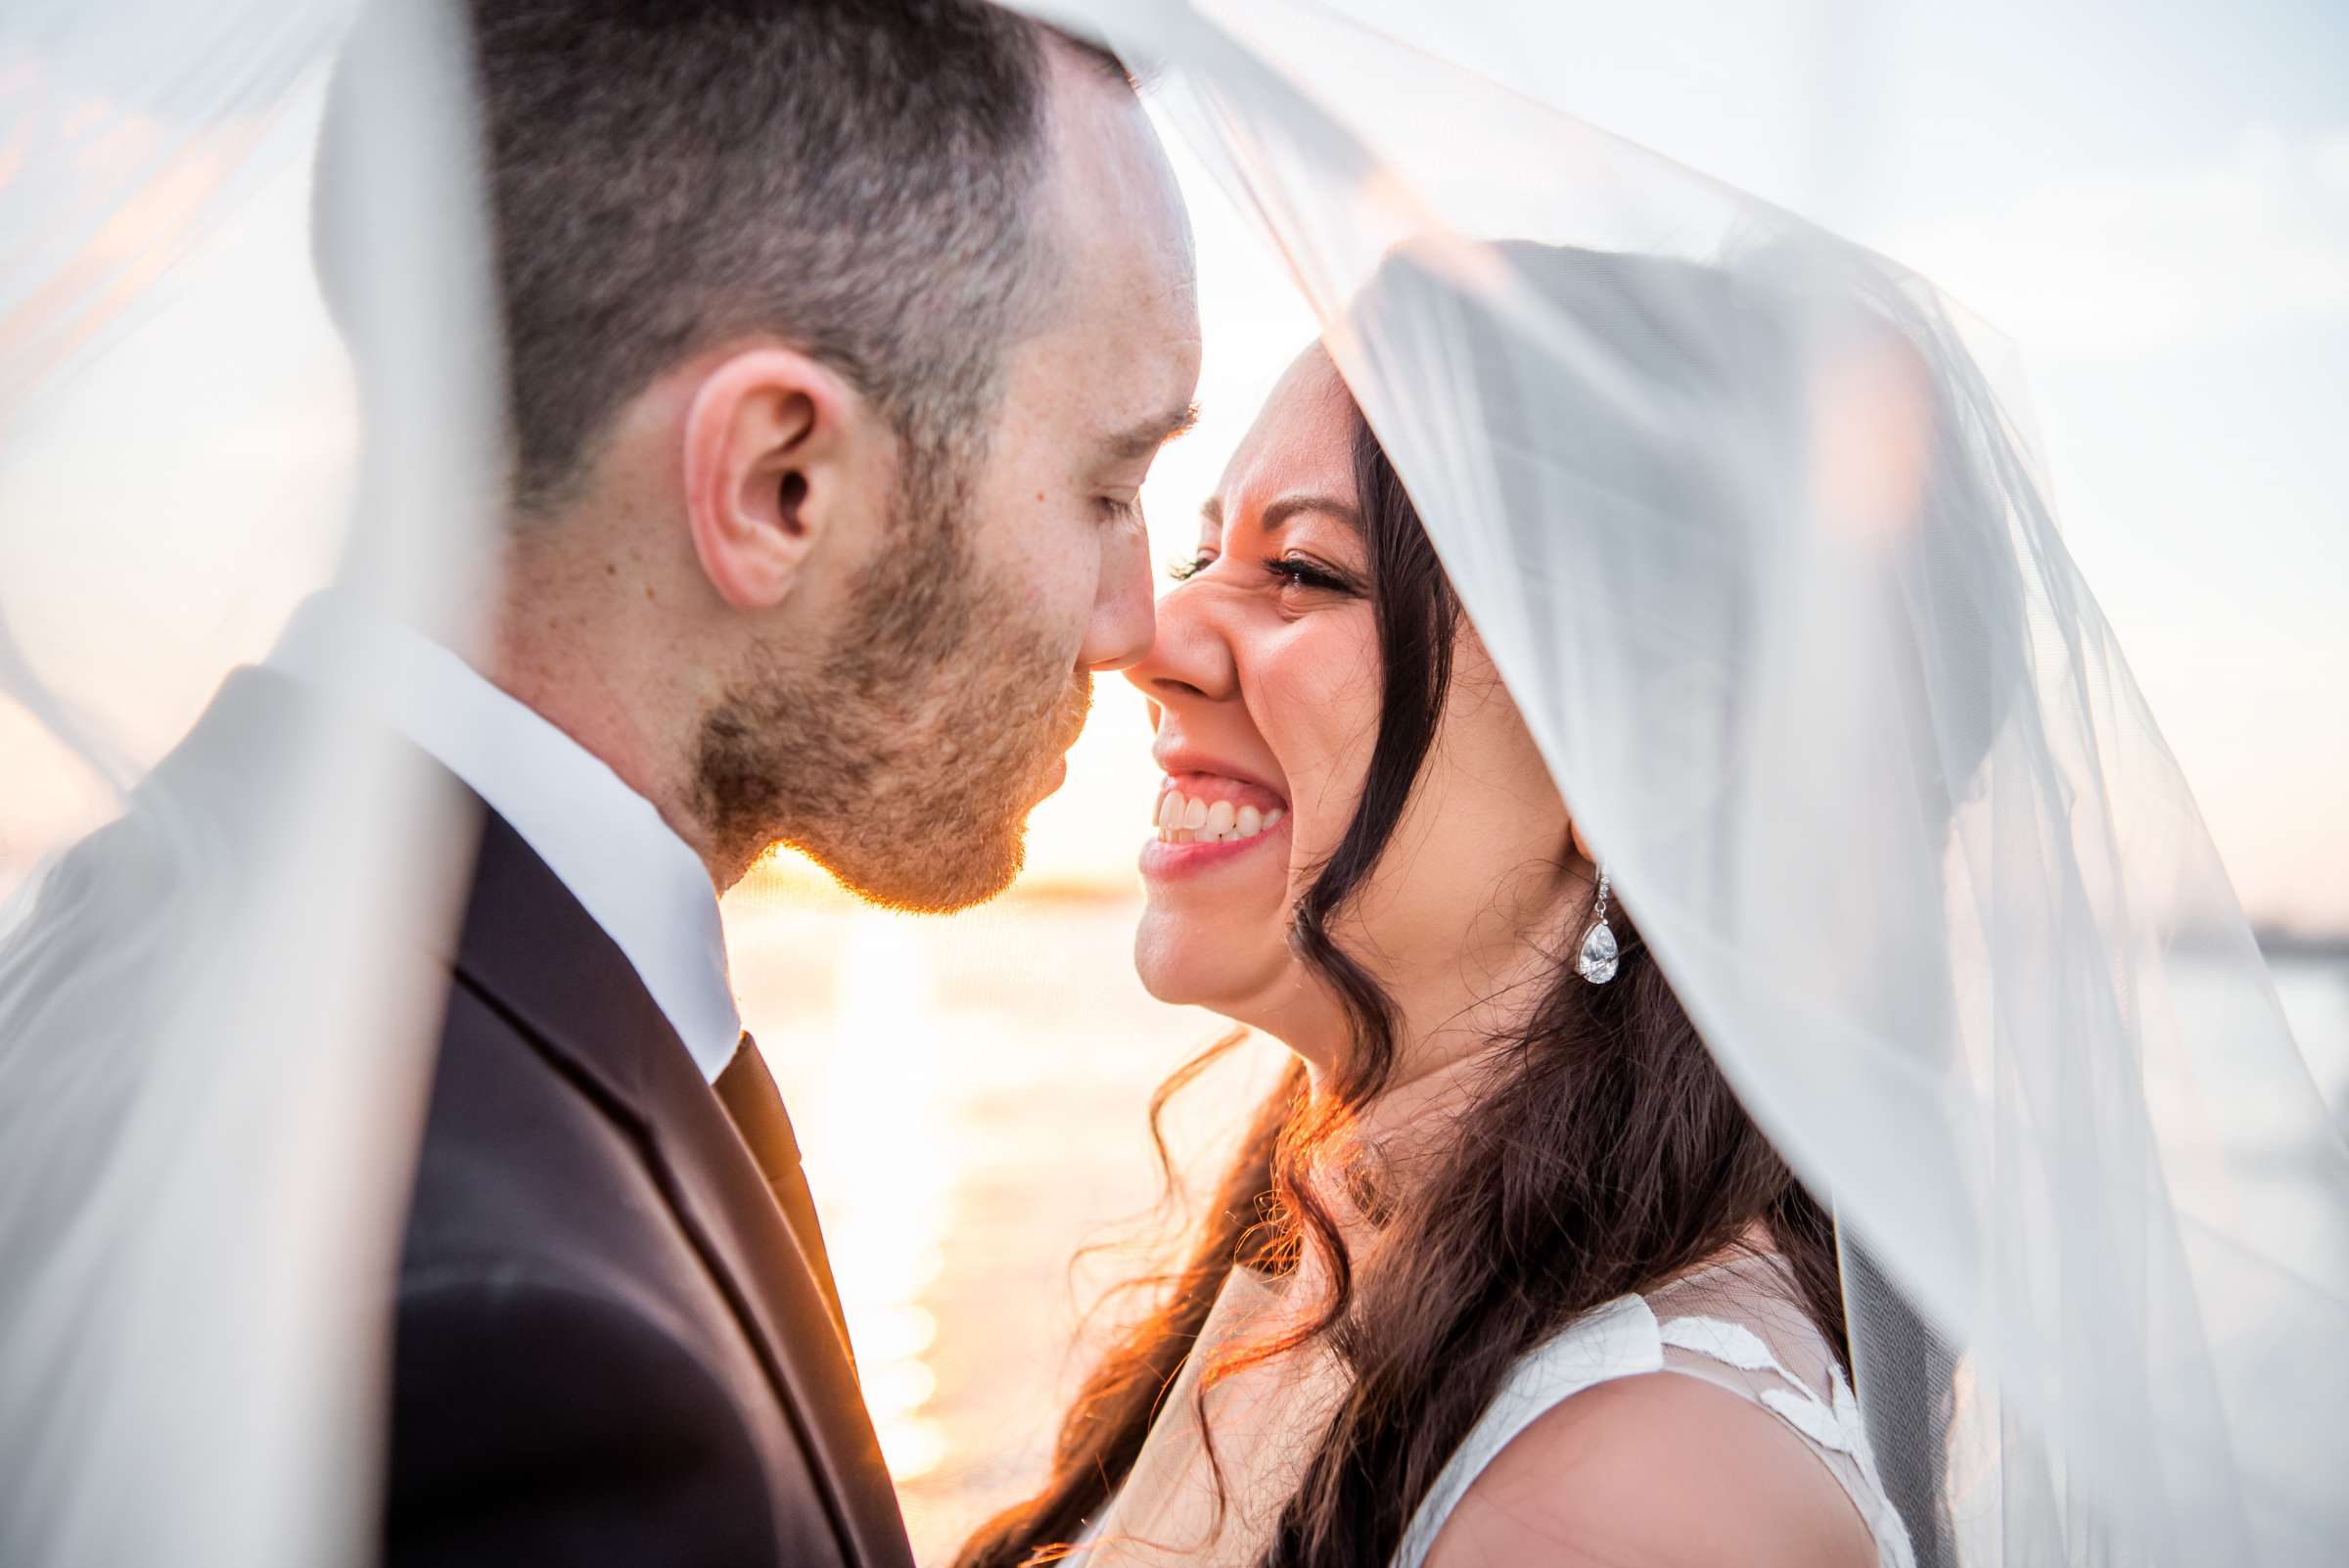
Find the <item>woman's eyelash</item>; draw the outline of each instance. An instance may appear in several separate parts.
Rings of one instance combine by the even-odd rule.
[[[1343,592],[1353,591],[1353,584],[1338,574],[1308,559],[1296,556],[1283,556],[1266,561],[1266,571],[1283,582],[1319,590]]]
[[[1267,559],[1263,565],[1268,575],[1283,583],[1323,591],[1352,592],[1355,585],[1342,576],[1308,559],[1296,555]],[[1188,560],[1171,563],[1168,569],[1169,577],[1177,582],[1186,580],[1204,570],[1218,558],[1207,553]]]

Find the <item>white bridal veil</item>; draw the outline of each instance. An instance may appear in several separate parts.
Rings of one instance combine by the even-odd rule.
[[[1172,118],[1289,265],[1627,905],[1748,1104],[1843,1222],[1861,1401],[1925,1563],[2293,1567],[2334,1559],[2349,1540],[2349,1156],[2304,1067],[2196,809],[2058,532],[2001,344],[1910,271],[1571,118],[1290,0],[1191,5],[1032,0],[1147,63]],[[364,1557],[386,1278],[430,1029],[370,935],[448,899],[445,825],[347,738],[321,737],[269,769],[277,837],[234,863],[164,800],[138,905],[91,904],[34,863],[115,811],[233,661],[254,656],[301,590],[339,578],[442,629],[474,579],[490,365],[459,50],[440,5],[390,6],[369,25],[331,250],[363,352],[368,447],[308,283],[301,206],[323,80],[350,0],[18,0],[0,34],[0,747],[7,748],[0,876],[22,883],[0,933],[0,1561],[311,1565]]]
[[[1861,1403],[1923,1563],[2312,1565],[2349,1552],[2349,1157],[2292,1039],[2196,807],[2057,529],[2004,345],[1913,273],[1768,206],[1328,13],[1285,0],[1179,5],[1038,4],[1149,64],[1172,118],[1282,257],[1322,321],[1325,341],[1404,479],[1475,623],[1646,939],[1750,1109],[1840,1218]]]
[[[327,249],[364,363],[370,444],[358,444],[357,392],[312,283],[308,200],[325,82],[356,6],[347,0],[12,0],[0,16],[0,1558],[23,1567],[141,1563],[294,1568],[361,1560],[370,1548],[389,1286],[433,1036],[437,992],[384,937],[446,920],[463,835],[357,736],[296,733],[247,770],[266,833],[227,844],[202,799],[154,767],[235,664],[259,657],[296,598],[336,578],[454,638],[480,523],[492,345],[470,174],[472,134],[455,15],[424,0],[385,8],[362,35]],[[138,803],[100,846],[101,877],[55,853]]]

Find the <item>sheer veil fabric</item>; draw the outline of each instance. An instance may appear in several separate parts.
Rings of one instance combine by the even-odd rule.
[[[484,599],[494,358],[461,29],[438,0],[388,7],[353,33],[355,0],[28,0],[0,23],[0,719],[8,803],[0,815],[0,1562],[62,1568],[141,1562],[303,1568],[371,1558],[391,1286],[439,1002],[428,953],[453,921],[468,844],[453,804],[359,730],[288,731],[245,763],[250,798],[228,814],[160,761],[235,664],[256,659],[295,600],[333,579],[463,645],[462,606]],[[355,74],[336,156],[337,211],[316,238],[358,357],[360,396],[312,290],[308,197],[327,76],[347,38]],[[110,820],[83,853],[59,853]]]
[[[2312,1082],[2190,796],[2062,539],[2004,341],[1899,263],[1322,10],[1282,0],[1143,6],[1037,0],[1037,12],[1105,37],[1145,69],[1170,119],[1279,254],[1323,323],[1324,340],[1405,480],[1471,616],[1648,942],[1746,1103],[1841,1220],[1861,1404],[1922,1563],[2312,1564],[2348,1542],[2349,1155]]]
[[[1029,0],[1148,66],[1169,116],[1288,263],[1625,901],[1750,1107],[1844,1223],[1861,1403],[1923,1563],[2289,1566],[2326,1560],[2348,1536],[2349,1155],[2309,1079],[2195,807],[2060,536],[2001,342],[1910,271],[1544,107],[1289,0]],[[307,735],[254,773],[273,830],[230,856],[151,768],[225,667],[260,647],[193,633],[270,623],[305,587],[336,579],[462,644],[479,592],[495,380],[460,44],[445,3],[387,5],[350,51],[363,69],[326,246],[356,339],[369,441],[271,378],[278,308],[218,256],[303,271],[308,235],[261,222],[310,161],[320,86],[355,0],[28,0],[0,19],[0,725],[87,788],[0,824],[17,896],[0,921],[0,1561],[314,1566],[367,1553],[385,1296],[432,1022],[382,933],[444,924],[458,866],[446,807],[351,734]],[[29,866],[134,803],[145,893],[129,903]],[[142,350],[195,390],[145,432],[77,389]],[[224,433],[236,409],[279,415],[255,439],[158,445],[161,424]],[[299,479],[328,500],[250,528]],[[230,341],[169,336],[191,317],[252,329]]]

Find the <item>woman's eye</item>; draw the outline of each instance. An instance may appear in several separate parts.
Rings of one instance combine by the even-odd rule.
[[[1104,522],[1119,523],[1139,521],[1143,514],[1140,499],[1138,495],[1127,497],[1096,496],[1096,506]]]
[[[1289,555],[1263,561],[1264,570],[1281,587],[1291,586],[1323,592],[1352,593],[1359,591],[1353,581],[1339,571],[1303,556]],[[1168,567],[1169,576],[1179,583],[1204,571],[1221,558],[1204,552],[1192,559],[1174,563]]]
[[[1266,567],[1268,573],[1284,584],[1328,592],[1353,592],[1354,583],[1334,570],[1308,558],[1295,555],[1286,555],[1267,561]]]

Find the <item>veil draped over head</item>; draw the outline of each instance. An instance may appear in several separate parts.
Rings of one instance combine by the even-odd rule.
[[[2310,1080],[2197,811],[2056,529],[2003,345],[1910,271],[1543,107],[1290,0],[1027,0],[1146,67],[1173,120],[1286,261],[1613,883],[1746,1104],[1841,1222],[1860,1399],[1923,1563],[2286,1566],[2322,1561],[2349,1538],[2349,1157]],[[312,736],[255,766],[273,836],[230,851],[151,767],[217,680],[309,585],[338,578],[462,642],[497,420],[461,47],[443,4],[386,5],[351,50],[369,69],[339,135],[347,200],[327,242],[369,416],[361,449],[347,386],[319,372],[301,208],[324,76],[355,0],[29,0],[0,22],[0,730],[12,773],[86,782],[8,808],[0,876],[20,886],[0,928],[0,1561],[316,1565],[366,1554],[388,1276],[433,1024],[377,938],[449,913],[442,807],[352,736]],[[134,904],[37,865],[139,799]]]
[[[1473,622],[1645,939],[1748,1108],[1838,1218],[1860,1403],[1922,1563],[2307,1565],[2348,1542],[2349,1152],[2309,1076],[2194,804],[2058,530],[2004,344],[1912,272],[1766,205],[1319,9],[1282,0],[1141,6],[1036,0],[1038,14],[1105,37],[1146,71],[1174,123],[1282,257],[1322,322],[1324,342],[1403,478]]]
[[[495,431],[494,357],[462,31],[438,0],[388,5],[354,32],[355,0],[15,0],[0,17],[0,1562],[47,1567],[168,1562],[235,1568],[316,1568],[372,1554],[391,1287],[441,992],[424,972],[434,928],[450,929],[468,842],[450,803],[366,733],[287,728],[238,762],[246,798],[233,811],[163,758],[234,665],[259,658],[296,598],[335,580],[463,646],[460,607],[479,602]],[[346,39],[357,62],[332,160],[337,211],[316,242],[361,374],[353,378],[312,282],[311,182],[329,73]]]

